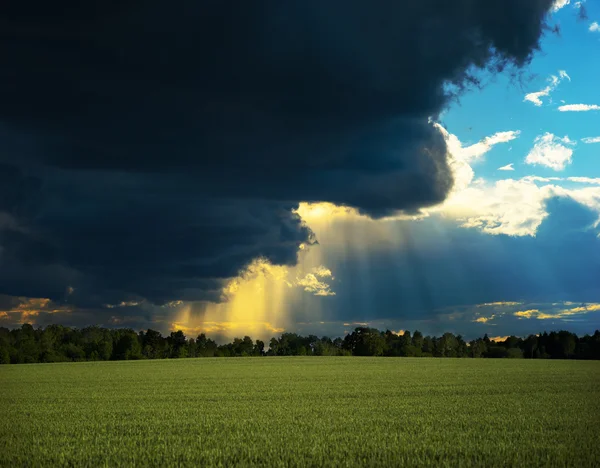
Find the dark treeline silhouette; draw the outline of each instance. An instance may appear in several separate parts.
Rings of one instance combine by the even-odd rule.
[[[502,341],[492,341],[487,336],[467,342],[459,335],[445,333],[440,337],[424,336],[418,330],[411,334],[408,330],[400,335],[390,331],[382,332],[373,328],[359,327],[343,338],[318,337],[313,335],[301,336],[295,333],[284,333],[278,338],[271,338],[267,351],[264,342],[250,337],[236,338],[230,343],[219,345],[214,341],[201,334],[195,338],[187,338],[182,331],[173,332],[164,337],[157,331],[151,330],[136,332],[131,329],[110,329],[93,326],[80,329],[54,325],[36,329],[28,323],[19,328],[10,330],[0,327],[0,364],[79,361],[150,359],[197,357],[278,356],[308,355],[323,356],[381,356],[436,357],[571,359],[600,359],[600,331],[581,337],[567,331],[563,331],[531,335],[524,339],[512,335]]]

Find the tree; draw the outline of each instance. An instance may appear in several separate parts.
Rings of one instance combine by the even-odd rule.
[[[560,344],[560,353],[561,357],[566,358],[571,358],[575,353],[577,342],[577,336],[567,331],[559,331],[558,334],[558,341]]]
[[[68,343],[63,346],[63,352],[67,359],[71,361],[84,361],[86,358],[86,353],[84,349],[80,346],[78,346],[74,343]]]
[[[146,358],[153,359],[165,357],[165,351],[164,340],[160,332],[150,329],[148,329],[142,337],[142,353]]]
[[[10,330],[4,327],[0,327],[0,364],[11,364],[11,352],[16,355],[16,350],[12,347],[11,342],[11,337]]]
[[[344,343],[345,348],[352,352],[353,355],[360,356],[379,356],[384,353],[386,342],[384,337],[381,332],[373,328],[359,327],[351,334],[346,336]]]
[[[197,348],[195,340],[191,338],[187,340],[187,345],[186,356],[189,357],[196,357],[197,355]]]
[[[426,336],[423,341],[423,345],[422,350],[424,355],[427,356],[432,356],[434,352],[435,348],[435,342],[433,338],[429,336]]]
[[[218,346],[213,340],[207,339],[206,335],[203,333],[196,338],[196,350],[197,356],[202,357],[214,357],[216,354]]]
[[[253,341],[251,337],[235,338],[232,342],[218,346],[216,342],[201,334],[195,339],[187,339],[182,331],[173,331],[165,339],[159,332],[150,329],[137,333],[130,329],[108,329],[96,326],[79,329],[56,325],[35,329],[29,323],[15,329],[0,328],[0,364],[94,360],[184,357],[294,355],[416,356],[511,358],[521,358],[600,359],[600,331],[580,337],[566,330],[529,336],[525,339],[513,336],[498,342],[492,341],[486,336],[473,340],[467,344],[460,335],[445,333],[440,337],[424,336],[416,330],[412,336],[408,331],[399,336],[390,330],[383,332],[373,328],[359,327],[343,338],[318,337],[314,335],[303,336],[295,333],[285,333],[271,339],[269,352],[265,352],[265,343],[260,340]]]
[[[113,358],[117,360],[130,360],[141,359],[142,356],[141,351],[141,346],[136,333],[130,329],[126,329],[124,330],[117,330]]]
[[[39,362],[40,350],[38,341],[36,340],[35,331],[30,324],[23,324],[21,328],[15,331],[16,338],[17,362],[20,363],[35,363]]]
[[[478,340],[471,341],[470,344],[470,356],[474,358],[480,358],[484,357],[484,356],[487,351],[487,345],[484,340],[480,339],[476,339]]]
[[[170,333],[168,340],[171,350],[169,357],[174,358],[179,358],[187,356],[187,341],[185,336],[183,332],[181,330]]]
[[[257,356],[261,356],[265,354],[264,353],[265,343],[262,341],[257,339],[255,343],[254,350],[253,354]]]
[[[421,351],[423,347],[423,340],[424,340],[423,336],[421,332],[416,330],[413,334],[412,340],[412,344],[413,346]]]
[[[529,358],[534,358],[537,351],[538,345],[538,337],[535,335],[529,335],[526,339],[522,344],[522,348],[524,352],[524,357]]]
[[[0,364],[10,364],[10,353],[7,344],[0,342]]]
[[[443,357],[456,357],[458,348],[458,341],[456,337],[451,333],[444,333],[441,338],[437,341],[436,345],[435,350],[436,355]]]

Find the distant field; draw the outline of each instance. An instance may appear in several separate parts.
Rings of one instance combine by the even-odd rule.
[[[370,465],[384,466],[434,464],[438,466],[600,466],[600,362],[531,360],[295,357],[287,358],[248,358],[102,362],[0,366],[0,466],[69,464],[93,466],[127,464],[163,466],[177,464],[230,466],[235,464],[275,466]]]

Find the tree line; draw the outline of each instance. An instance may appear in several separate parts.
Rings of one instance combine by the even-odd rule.
[[[31,324],[23,324],[20,328],[10,329],[0,327],[0,364],[19,363],[126,360],[207,357],[278,356],[379,356],[487,358],[566,359],[600,359],[600,331],[581,337],[567,331],[544,333],[523,338],[511,336],[501,341],[490,340],[488,336],[467,342],[459,335],[444,333],[441,337],[425,336],[419,331],[397,334],[388,330],[383,332],[373,328],[359,327],[343,338],[318,337],[314,335],[302,336],[295,333],[283,333],[278,337],[272,337],[267,350],[265,343],[247,336],[219,345],[203,333],[194,338],[188,338],[181,330],[172,332],[167,337],[154,330],[136,332],[132,329],[111,329],[93,326],[80,329],[56,325],[35,329]]]

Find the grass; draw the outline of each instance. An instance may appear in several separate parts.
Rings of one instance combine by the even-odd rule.
[[[103,466],[127,465],[304,466],[421,466],[425,464],[440,466],[600,466],[600,362],[520,360],[341,358],[284,358],[201,359],[17,365],[0,366],[0,466],[74,465]]]

